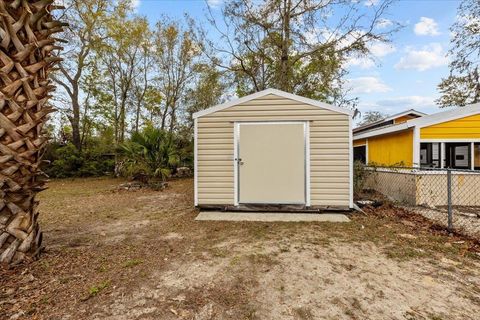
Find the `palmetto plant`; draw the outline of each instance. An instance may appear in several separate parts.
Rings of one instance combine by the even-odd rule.
[[[37,220],[38,214],[36,194],[45,188],[42,173],[39,168],[46,141],[43,130],[47,115],[54,110],[47,102],[53,88],[48,77],[51,67],[60,60],[52,55],[52,51],[59,49],[55,44],[56,40],[53,36],[56,32],[61,32],[64,25],[52,17],[51,11],[60,7],[52,5],[55,0],[0,0],[0,264],[14,264],[36,255],[41,250],[42,236]]]
[[[173,135],[164,130],[151,127],[146,127],[143,131],[133,133],[129,142],[120,145],[120,149],[123,160],[123,173],[129,175],[133,175],[137,173],[144,173],[150,177],[159,178],[164,180],[171,174],[171,170],[178,164],[179,159]]]

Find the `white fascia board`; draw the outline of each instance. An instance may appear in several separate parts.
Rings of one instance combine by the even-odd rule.
[[[387,127],[371,131],[361,133],[357,134],[354,134],[353,139],[355,140],[373,137],[376,136],[392,133],[405,130],[410,128],[411,126],[408,125],[408,121],[404,123]]]
[[[289,93],[279,90],[270,88],[265,90],[254,93],[250,95],[221,104],[212,107],[192,114],[194,119],[219,111],[226,109],[233,106],[247,102],[251,100],[259,98],[267,95],[272,94],[288,99],[294,100],[300,102],[314,106],[332,111],[351,116],[353,116],[353,111],[344,108],[338,107],[318,101]]]
[[[410,125],[415,126],[421,128],[433,125],[440,123],[451,121],[477,114],[480,114],[480,103],[477,103],[463,107],[459,107],[454,109],[434,114],[420,118],[414,119],[407,121]]]
[[[390,116],[384,119],[370,123],[370,124],[365,125],[354,128],[355,131],[367,129],[370,127],[386,122],[393,120],[397,118],[405,116],[410,114],[414,114],[420,117],[428,116],[428,114],[412,109],[410,109]]]
[[[440,143],[444,142],[449,143],[466,143],[470,142],[479,143],[480,141],[480,139],[478,138],[452,138],[454,139],[449,138],[441,139],[443,138],[437,139],[432,139],[428,138],[430,139],[420,139],[420,142],[431,143]]]
[[[388,121],[411,114],[414,114],[419,116],[420,117],[427,116],[428,114],[418,111],[414,109],[410,109],[390,116],[384,119],[383,121]]]
[[[455,120],[473,115],[480,114],[480,103],[467,106],[454,109],[430,115],[425,116],[420,118],[409,120],[406,122],[401,124],[378,129],[376,130],[369,131],[354,135],[354,140],[366,138],[405,130],[413,127],[420,128],[431,126],[437,124]]]

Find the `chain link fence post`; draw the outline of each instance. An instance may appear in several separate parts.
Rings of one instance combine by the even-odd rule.
[[[452,214],[453,216],[452,207],[452,174],[451,169],[447,169],[447,184],[448,212],[448,231],[452,232],[453,228],[453,219]]]
[[[368,167],[363,171],[358,171],[355,175],[357,183],[356,199],[367,200],[360,205],[368,205],[373,201],[372,207],[378,201],[391,201],[397,206],[410,212],[419,214],[431,221],[436,225],[449,232],[455,232],[464,234],[480,240],[480,170],[441,168],[385,167]]]

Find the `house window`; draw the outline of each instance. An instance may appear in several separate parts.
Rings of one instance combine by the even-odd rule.
[[[420,161],[421,167],[440,168],[441,154],[441,144],[439,143],[421,143],[420,150]]]
[[[475,143],[474,146],[474,169],[476,170],[480,170],[480,143]]]
[[[354,147],[354,160],[362,162],[364,164],[366,164],[366,146],[356,146],[358,147]]]
[[[470,154],[471,147],[471,143],[445,143],[446,151],[445,155],[446,165],[447,168],[462,169],[471,169],[471,158]]]

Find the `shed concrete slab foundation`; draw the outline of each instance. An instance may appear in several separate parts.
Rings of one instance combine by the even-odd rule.
[[[194,220],[201,221],[247,221],[270,222],[349,222],[350,220],[345,214],[329,213],[318,214],[298,213],[284,213],[280,212],[276,213],[248,212],[233,212],[211,211],[205,211],[200,213]]]

